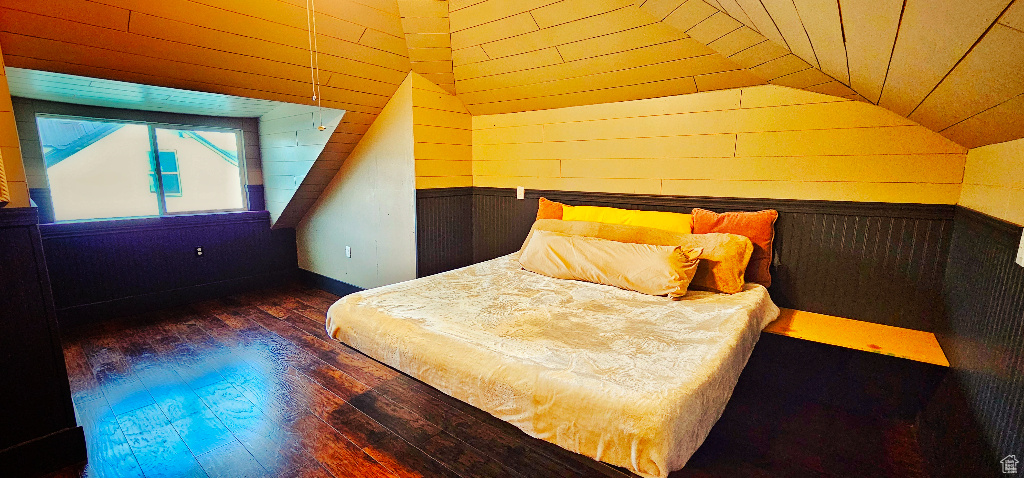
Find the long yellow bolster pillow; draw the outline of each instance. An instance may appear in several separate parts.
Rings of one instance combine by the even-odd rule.
[[[547,231],[534,231],[531,240],[522,251],[519,260],[525,270],[556,278],[583,281],[608,285],[652,295],[665,295],[674,298],[685,296],[688,287],[696,272],[701,249],[685,249],[679,246],[663,246],[618,242],[594,237],[574,236]]]
[[[719,233],[699,234],[681,234],[653,228],[579,221],[567,221],[551,219],[540,219],[535,222],[524,244],[522,251],[527,248],[533,237],[538,231],[546,231],[575,236],[595,237],[619,242],[665,246],[681,246],[686,250],[701,248],[700,260],[697,271],[689,288],[708,290],[730,294],[742,291],[744,284],[744,274],[753,251],[753,245],[749,239],[740,235]]]

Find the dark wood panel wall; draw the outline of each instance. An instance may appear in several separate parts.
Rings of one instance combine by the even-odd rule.
[[[66,325],[111,315],[130,313],[225,294],[242,289],[294,278],[297,273],[297,255],[294,229],[271,230],[267,211],[144,218],[110,221],[44,224],[41,228],[47,265],[52,279],[55,302],[61,324]],[[196,247],[202,247],[203,255],[197,255]]]
[[[419,267],[422,276],[511,253],[520,247],[534,221],[539,196],[574,205],[592,205],[689,213],[694,206],[717,211],[749,211],[773,208],[780,212],[776,233],[772,296],[780,306],[931,332],[941,312],[941,290],[954,213],[953,206],[766,199],[743,199],[527,190],[526,200],[516,200],[514,189],[472,188],[471,241],[465,241],[466,205],[464,187],[442,202],[443,190],[430,190],[429,197],[421,191],[418,199]],[[471,259],[465,252],[472,246]]]
[[[465,266],[474,263],[473,238],[473,188],[467,187],[417,190],[417,275],[421,277]]]
[[[45,472],[84,460],[86,456],[84,434],[76,422],[59,333],[55,317],[47,271],[42,259],[43,253],[37,221],[38,216],[35,208],[0,209],[0,331],[0,476],[19,476]]]
[[[943,300],[946,310],[942,320],[937,324],[936,333],[954,371],[925,416],[922,433],[933,462],[937,463],[938,476],[999,476],[1001,471],[997,460],[1014,453],[1020,460],[1024,454],[1024,268],[1014,263],[1023,228],[965,208],[957,208],[945,276]]]

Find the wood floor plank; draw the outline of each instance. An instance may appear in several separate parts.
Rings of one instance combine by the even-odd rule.
[[[60,471],[52,477],[259,476],[334,478],[353,476],[390,477],[633,477],[637,476],[529,436],[507,423],[393,369],[328,336],[323,328],[327,310],[338,298],[333,294],[288,283],[271,289],[101,322],[65,335],[65,356],[76,414],[86,434],[89,464]],[[844,411],[818,407],[771,409],[748,403],[750,419],[717,427],[683,470],[673,473],[671,477],[795,476],[925,476],[911,421],[867,419]]]

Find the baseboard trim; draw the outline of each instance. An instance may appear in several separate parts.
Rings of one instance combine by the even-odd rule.
[[[36,476],[52,472],[68,466],[86,461],[87,457],[85,438],[83,428],[79,427],[67,428],[8,448],[0,451],[0,476],[9,477],[25,477]]]
[[[362,291],[366,289],[334,279],[303,269],[299,269],[299,280],[304,284],[311,287],[326,291],[339,296],[343,296]]]
[[[298,269],[244,277],[133,296],[57,309],[58,324],[62,327],[75,327],[91,323],[98,320],[147,312],[156,309],[176,306],[199,301],[212,299],[259,288],[296,281]]]

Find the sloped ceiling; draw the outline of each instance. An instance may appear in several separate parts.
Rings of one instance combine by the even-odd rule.
[[[478,115],[630,100],[770,83],[879,104],[969,147],[1024,137],[1024,0],[876,0],[341,0],[316,2],[323,106],[347,111],[317,162],[288,203],[279,225],[294,225],[319,194],[411,69],[457,95],[471,113]],[[306,0],[0,0],[0,43],[8,66],[303,104],[311,104]]]
[[[867,100],[926,126],[967,147],[974,147],[1024,137],[1024,24],[1024,2],[1007,0],[879,0],[870,2],[859,0],[709,0],[666,1],[647,0],[644,5],[659,5],[663,9],[676,5],[676,10],[691,10],[696,5],[710,5],[794,55],[808,65],[850,87]]]

